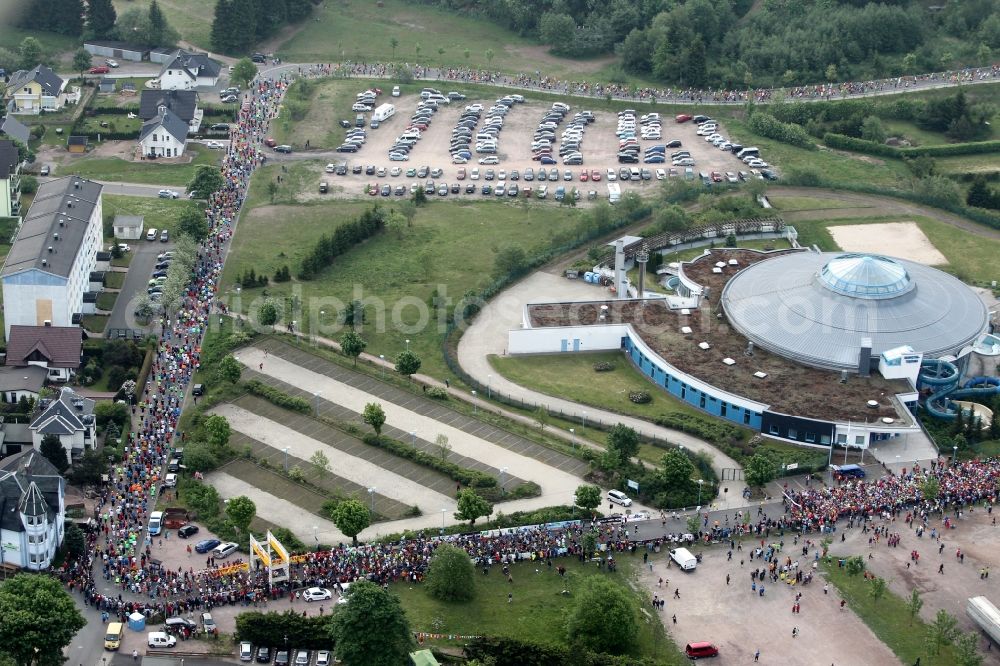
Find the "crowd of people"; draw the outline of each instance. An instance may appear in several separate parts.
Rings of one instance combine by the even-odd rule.
[[[728,104],[742,104],[749,101],[766,102],[776,99],[799,100],[830,100],[905,91],[915,88],[945,84],[973,83],[983,81],[1000,80],[1000,64],[984,67],[862,81],[817,84],[804,86],[747,88],[638,87],[626,84],[567,80],[545,75],[539,71],[510,75],[502,72],[465,67],[436,68],[406,63],[402,66],[417,80],[451,81],[528,89],[551,93],[642,102],[678,102]],[[333,75],[362,78],[391,78],[396,76],[396,66],[388,63],[361,63],[349,62],[311,65],[312,69]]]

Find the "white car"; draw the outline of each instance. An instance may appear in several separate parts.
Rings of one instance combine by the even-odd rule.
[[[473,180],[479,180],[480,176],[480,172],[478,168],[477,167],[473,167],[470,172],[470,179]]]
[[[612,168],[607,168],[607,180],[614,183],[617,179],[617,172]]]
[[[308,602],[328,600],[332,599],[332,593],[329,589],[316,587],[306,589],[302,594],[303,599]]]
[[[213,552],[213,557],[219,559],[223,559],[235,552],[238,548],[238,544],[231,542],[227,542],[216,547]]]
[[[396,177],[400,176],[402,172],[402,171],[401,167],[396,166],[398,167],[393,167],[389,172],[391,176]]]
[[[628,507],[632,505],[632,500],[624,493],[618,490],[609,490],[607,496],[609,502],[615,503],[625,507]]]
[[[332,163],[328,163],[325,167],[325,169],[324,169],[326,173],[335,173],[336,165]]]
[[[494,155],[489,155],[489,156],[481,158],[477,161],[481,165],[495,165],[499,164],[499,158]]]
[[[322,650],[317,653],[316,662],[316,666],[330,666],[331,660],[331,653],[326,650]]]
[[[170,488],[177,486],[177,473],[168,473],[164,478],[164,487]]]
[[[131,250],[130,245],[123,243],[119,243],[118,246],[119,250],[124,253],[128,253]]]
[[[204,142],[205,146],[211,149],[221,149],[225,146],[221,142],[213,140],[208,140]]]
[[[352,105],[352,111],[357,112],[367,112],[372,110],[371,106],[359,102]]]
[[[399,97],[401,93],[400,91],[400,87],[397,85],[392,88],[391,96],[395,97]]]
[[[664,180],[666,177],[666,173],[664,169],[660,168],[655,170],[657,180]]]
[[[351,583],[341,583],[339,597],[337,601],[338,604],[346,604],[348,600],[346,596],[351,586]]]
[[[105,61],[107,66],[113,68],[118,68],[120,64],[116,61],[112,59],[108,59]]]
[[[169,189],[161,189],[158,193],[159,198],[167,198],[176,199],[180,196],[177,192]]]

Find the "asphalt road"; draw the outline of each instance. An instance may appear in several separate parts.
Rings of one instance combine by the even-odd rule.
[[[107,325],[106,330],[114,328],[139,328],[145,330],[149,328],[137,325],[132,316],[131,300],[145,291],[158,254],[172,247],[171,243],[164,244],[157,241],[151,242],[143,239],[130,242],[133,257],[126,278]]]

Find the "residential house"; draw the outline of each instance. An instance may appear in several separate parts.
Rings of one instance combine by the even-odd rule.
[[[30,131],[29,127],[23,124],[13,115],[7,115],[0,125],[0,134],[10,139],[17,140],[23,144],[27,145],[30,139]]]
[[[41,401],[38,413],[29,426],[32,434],[32,445],[35,450],[40,450],[41,442],[46,435],[55,435],[59,438],[67,455],[67,460],[71,462],[82,454],[86,448],[96,448],[96,420],[93,412],[95,401],[81,396],[68,387],[62,387],[58,399]]]
[[[0,568],[7,569],[12,567],[36,571],[46,570],[50,567],[63,540],[66,509],[65,498],[65,482],[54,465],[37,451],[30,449],[0,460]]]
[[[174,113],[162,105],[154,117],[144,122],[141,128],[139,140],[142,155],[149,157],[180,157],[185,150],[189,125]]]
[[[145,90],[141,93],[139,116],[143,122],[154,118],[158,115],[160,107],[164,107],[176,115],[188,124],[188,133],[195,133],[199,130],[203,117],[203,111],[197,107],[198,93],[192,90]]]
[[[16,147],[11,140],[0,140],[0,217],[12,217],[21,215],[20,196],[20,177],[21,161]],[[0,239],[6,241],[10,239]]]
[[[13,73],[8,84],[8,95],[12,100],[8,110],[13,113],[24,114],[39,114],[42,110],[53,111],[61,109],[70,98],[65,92],[66,82],[45,65],[39,65],[31,70],[19,70]]]
[[[5,365],[0,367],[0,402],[14,404],[22,398],[37,400],[47,377],[47,370],[34,364],[26,367],[18,367]]]
[[[221,65],[209,58],[207,54],[201,53],[192,53],[182,50],[178,50],[166,60],[158,76],[159,90],[187,90],[199,87],[213,87],[217,85],[221,69]]]
[[[46,369],[48,381],[66,382],[79,370],[82,359],[82,332],[80,328],[73,326],[60,327],[56,326],[27,326],[15,325],[10,328],[5,366],[24,368],[35,366]]]
[[[16,325],[61,327],[74,325],[74,316],[82,312],[83,294],[89,289],[89,276],[96,267],[97,252],[103,245],[102,184],[69,175],[40,184],[32,204],[27,211],[0,272],[2,285],[5,334],[9,341],[11,328]]]
[[[139,240],[143,237],[144,223],[144,216],[116,215],[113,223],[114,237],[120,240]]]

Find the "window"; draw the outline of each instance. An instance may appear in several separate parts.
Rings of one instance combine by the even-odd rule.
[[[815,443],[816,439],[816,437],[815,433],[810,432],[806,432],[808,433],[805,433],[805,442],[810,443]]]
[[[790,439],[798,439],[798,437],[797,430],[793,428],[789,428],[787,436]]]
[[[830,437],[827,435],[821,435],[820,439],[820,443],[823,445],[829,445],[830,443]]]
[[[706,398],[704,394],[702,394],[700,398],[700,403],[699,403],[701,408],[705,408],[706,404]]]
[[[153,142],[157,142],[157,136],[154,132],[152,135],[152,140]]]
[[[749,411],[745,411],[743,415],[743,423],[747,425],[749,425],[750,421],[750,416],[751,416]]]
[[[723,418],[727,416],[727,405],[725,402],[721,402],[720,414]]]
[[[846,438],[846,434],[838,434],[837,437],[837,443],[840,444],[846,444],[847,440]]]
[[[769,434],[776,436],[779,436],[780,434],[779,430],[777,426],[773,424],[769,426]]]
[[[865,443],[865,436],[863,435],[856,435],[855,438],[855,444],[858,446],[863,446]]]

